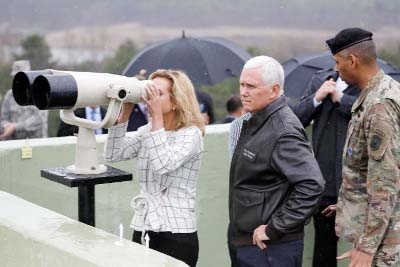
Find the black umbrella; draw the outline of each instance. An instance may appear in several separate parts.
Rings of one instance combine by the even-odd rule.
[[[285,80],[284,87],[285,95],[289,97],[295,98],[299,98],[303,95],[305,90],[313,75],[316,71],[326,69],[332,69],[335,64],[334,60],[330,52],[317,53],[319,54],[305,55],[295,57],[287,61],[282,64],[285,72]],[[400,81],[400,72],[393,66],[389,63],[381,59],[378,59],[378,65],[384,72],[392,77],[398,81]]]
[[[213,37],[207,38],[194,38],[186,37],[184,35],[180,38],[159,42],[147,47],[133,58],[123,72],[123,75],[132,76],[138,74],[141,69],[145,69],[149,73],[161,68],[166,69],[176,69],[183,70],[190,78],[195,85],[213,85],[230,77],[239,76],[244,63],[251,57],[245,50],[225,39]]]

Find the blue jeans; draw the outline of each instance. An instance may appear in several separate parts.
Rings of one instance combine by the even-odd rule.
[[[237,258],[240,263],[240,267],[302,267],[303,245],[303,240],[296,240],[272,245],[267,245],[267,248],[263,250],[260,249],[256,246],[251,246],[239,247],[237,250]]]

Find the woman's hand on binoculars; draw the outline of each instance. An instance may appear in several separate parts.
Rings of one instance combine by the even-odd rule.
[[[152,130],[158,130],[164,127],[163,123],[162,102],[161,93],[159,89],[157,89],[155,84],[153,83],[148,83],[145,88],[148,96],[148,99],[143,99],[143,100],[147,105],[148,110],[152,119]]]

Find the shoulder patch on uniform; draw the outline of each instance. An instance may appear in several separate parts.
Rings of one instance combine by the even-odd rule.
[[[370,146],[372,150],[378,150],[382,142],[385,137],[385,133],[383,129],[382,129],[377,128],[373,130],[373,132],[372,137],[370,142]]]
[[[380,146],[382,143],[382,138],[383,140],[382,136],[378,135],[379,134],[374,134],[371,139],[370,144],[370,146],[372,150],[378,150]]]
[[[381,123],[378,129],[378,127],[374,127],[370,134],[369,145],[370,152],[370,156],[375,160],[381,160],[390,142],[391,138],[391,128],[386,125]]]

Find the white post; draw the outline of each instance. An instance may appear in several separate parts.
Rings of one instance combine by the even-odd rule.
[[[75,164],[67,167],[68,172],[76,174],[99,174],[103,173],[107,171],[107,167],[104,165],[98,163],[96,143],[95,134],[93,129],[89,129],[84,127],[79,127],[79,129],[75,151]]]

